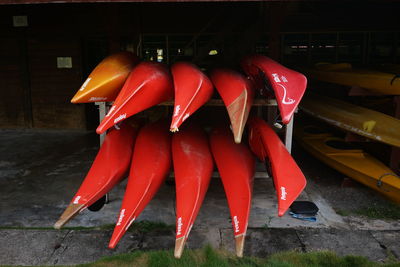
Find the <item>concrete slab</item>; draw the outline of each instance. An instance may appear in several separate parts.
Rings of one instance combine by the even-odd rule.
[[[336,229],[330,228],[332,229],[295,229],[299,237],[304,246],[306,251],[315,251],[326,250],[335,251],[337,254],[342,256],[347,255],[358,255],[366,257],[374,261],[384,261],[387,257],[386,251],[380,245],[369,231],[349,230]]]
[[[370,231],[373,236],[380,244],[382,246],[388,250],[398,259],[400,259],[400,231]]]
[[[259,257],[266,257],[272,254],[279,252],[291,250],[296,250],[301,251],[301,244],[298,238],[294,229],[257,229],[249,228],[246,237],[245,245],[244,254]],[[221,229],[221,248],[229,251],[234,253],[235,249],[235,245],[234,241],[233,232],[231,229]]]

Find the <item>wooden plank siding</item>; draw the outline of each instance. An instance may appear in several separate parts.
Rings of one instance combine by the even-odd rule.
[[[29,39],[29,55],[31,94],[32,100],[33,126],[39,128],[85,128],[84,105],[71,105],[70,100],[79,88],[82,80],[82,72],[81,45],[79,39],[63,38],[47,38]],[[57,68],[57,57],[72,57],[72,68]]]

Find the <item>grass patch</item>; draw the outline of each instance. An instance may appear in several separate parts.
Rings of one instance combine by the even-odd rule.
[[[132,253],[104,258],[96,262],[90,264],[78,265],[80,267],[101,267],[134,266],[142,266],[157,267],[161,266],[170,267],[192,267],[196,266],[203,267],[228,267],[232,266],[243,267],[329,267],[371,267],[380,266],[391,267],[400,266],[400,262],[391,260],[389,264],[383,264],[370,261],[367,258],[358,256],[349,256],[341,257],[332,252],[324,251],[306,253],[296,252],[295,251],[278,253],[266,258],[245,257],[240,259],[225,251],[217,250],[212,249],[209,245],[204,248],[199,250],[185,250],[181,259],[174,259],[172,250],[164,251],[151,251],[147,252],[139,251]]]
[[[390,219],[399,220],[400,218],[400,206],[390,202],[386,203],[388,204],[382,205],[373,205],[357,210],[353,213],[364,216],[369,218],[376,219]]]
[[[370,206],[365,207],[354,210],[335,209],[335,211],[338,215],[343,216],[355,215],[364,216],[368,218],[375,219],[388,219],[399,220],[400,218],[400,206],[395,204],[391,202],[387,202],[386,204],[382,204],[376,205],[378,204],[373,204]]]

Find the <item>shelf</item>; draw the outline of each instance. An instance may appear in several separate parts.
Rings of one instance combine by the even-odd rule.
[[[255,99],[252,105],[253,106],[277,106],[277,103],[275,99]],[[204,105],[207,106],[224,106],[222,99],[211,99]],[[161,106],[174,106],[174,100],[170,100],[172,101],[167,101],[160,104],[158,105]]]

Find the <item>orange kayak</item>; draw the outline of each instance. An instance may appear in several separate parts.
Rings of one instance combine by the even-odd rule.
[[[254,99],[254,90],[252,82],[239,73],[232,70],[223,69],[219,69],[211,72],[211,79],[214,85],[221,97],[227,109],[230,119],[235,142],[240,144],[243,132],[252,104]]]
[[[139,58],[132,53],[124,51],[114,54],[107,57],[100,62],[92,72],[72,99],[71,103],[88,103],[95,102],[114,101],[129,75],[131,71],[139,62]]]
[[[134,149],[128,182],[125,194],[122,203],[119,216],[112,236],[109,244],[109,248],[114,248],[130,226],[140,214],[156,193],[170,171],[171,165],[171,138],[167,123],[163,122],[156,122],[145,126],[139,131]]]
[[[104,133],[107,129],[131,116],[136,114],[144,110],[167,100],[172,99],[174,93],[173,88],[172,78],[169,71],[165,65],[155,62],[141,62],[134,68],[128,78],[111,108],[96,130],[98,134]]]
[[[257,87],[261,89],[263,93],[275,96],[283,123],[286,124],[290,121],[304,94],[307,84],[307,80],[304,75],[293,70],[287,68],[267,57],[260,55],[252,55],[254,56],[249,56],[243,59],[241,63],[242,67],[246,74],[253,78]]]
[[[80,212],[94,203],[107,193],[125,177],[129,169],[134,145],[138,129],[128,124],[124,123],[117,129],[114,128],[108,132],[104,141],[87,175],[79,189],[73,198],[71,202],[58,221],[55,223],[54,228],[59,229]]]
[[[176,188],[176,232],[175,257],[180,258],[183,252],[184,246],[194,222],[197,216],[208,188],[213,170],[213,160],[209,145],[208,138],[205,132],[199,127],[195,125],[189,125],[172,137],[172,151]]]
[[[238,144],[234,143],[232,134],[228,127],[221,127],[213,130],[210,139],[211,149],[218,169],[220,174],[227,198],[231,216],[235,239],[236,247],[236,253],[238,257],[243,257],[244,242],[247,229],[252,197],[253,180],[255,171],[255,160],[249,149],[243,144]]]
[[[265,162],[267,156],[271,165],[271,166],[274,183],[277,194],[278,206],[278,216],[283,216],[290,206],[302,192],[306,185],[306,178],[284,145],[279,137],[271,127],[264,121],[261,118],[255,117],[250,118],[248,123],[250,132],[249,137],[249,142],[251,149],[257,156],[260,160]]]
[[[209,78],[194,65],[187,62],[180,62],[174,64],[171,68],[175,90],[175,95],[174,110],[170,129],[172,132],[176,132],[182,123],[191,115],[211,98],[213,91],[213,86]]]

